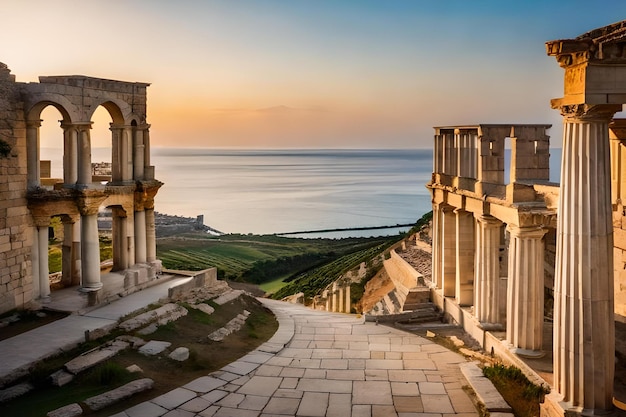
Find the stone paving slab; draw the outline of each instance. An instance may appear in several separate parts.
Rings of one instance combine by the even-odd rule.
[[[479,417],[468,394],[461,387],[467,383],[459,365],[465,365],[465,358],[426,339],[396,329],[365,322],[363,318],[352,315],[321,312],[282,302],[262,299],[261,301],[275,313],[281,326],[273,338],[249,354],[215,372],[190,382],[182,387],[120,413],[118,417],[158,416],[177,417],[253,417],[294,416],[361,417],[415,416],[428,417]]]

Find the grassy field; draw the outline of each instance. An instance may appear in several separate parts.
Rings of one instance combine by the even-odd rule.
[[[290,238],[267,235],[226,235],[218,237],[212,237],[200,233],[157,239],[157,257],[163,261],[164,268],[186,270],[200,270],[216,266],[219,278],[258,284],[265,292],[272,293],[278,291],[290,281],[303,282],[298,276],[304,273],[316,270],[341,259],[341,265],[323,273],[334,273],[339,269],[352,265],[357,259],[361,259],[364,251],[370,254],[380,249],[380,245],[391,240],[396,241],[401,237],[330,239],[312,239]],[[345,258],[351,256],[355,259]],[[332,279],[338,278],[333,275]]]

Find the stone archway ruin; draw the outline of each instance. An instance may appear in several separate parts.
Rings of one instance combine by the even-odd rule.
[[[124,283],[106,291],[127,293],[140,288],[154,278],[161,267],[156,257],[156,239],[154,231],[154,198],[162,183],[155,179],[154,168],[150,163],[150,126],[146,121],[147,83],[117,81],[83,76],[55,76],[39,77],[39,83],[19,83],[4,64],[0,65],[0,138],[11,147],[11,155],[0,160],[0,191],[9,191],[2,199],[0,233],[0,269],[2,277],[0,292],[0,311],[23,307],[35,300],[45,301],[50,296],[47,247],[50,218],[61,215],[64,230],[62,283],[80,283],[81,290],[91,294],[90,302],[98,303],[108,283],[101,281],[97,215],[100,206],[113,207],[113,234],[114,270],[121,271]],[[54,106],[62,115],[63,179],[41,178],[39,133],[41,112],[48,106]],[[100,105],[111,115],[111,177],[94,176],[91,157],[91,116]]]

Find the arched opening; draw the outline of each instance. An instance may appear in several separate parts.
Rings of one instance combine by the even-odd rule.
[[[63,117],[58,108],[49,103],[40,113],[41,125],[39,128],[39,146],[40,150],[39,155],[39,178],[42,187],[49,189],[53,189],[56,183],[63,183],[64,173],[64,135],[61,126],[63,122]]]

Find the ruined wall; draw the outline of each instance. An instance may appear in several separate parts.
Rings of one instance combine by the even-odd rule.
[[[0,141],[0,201],[0,313],[27,305],[32,300],[33,289],[30,258],[32,239],[30,224],[31,220],[26,204],[27,175],[25,125],[23,118],[23,110],[15,79],[5,64],[0,63]]]

